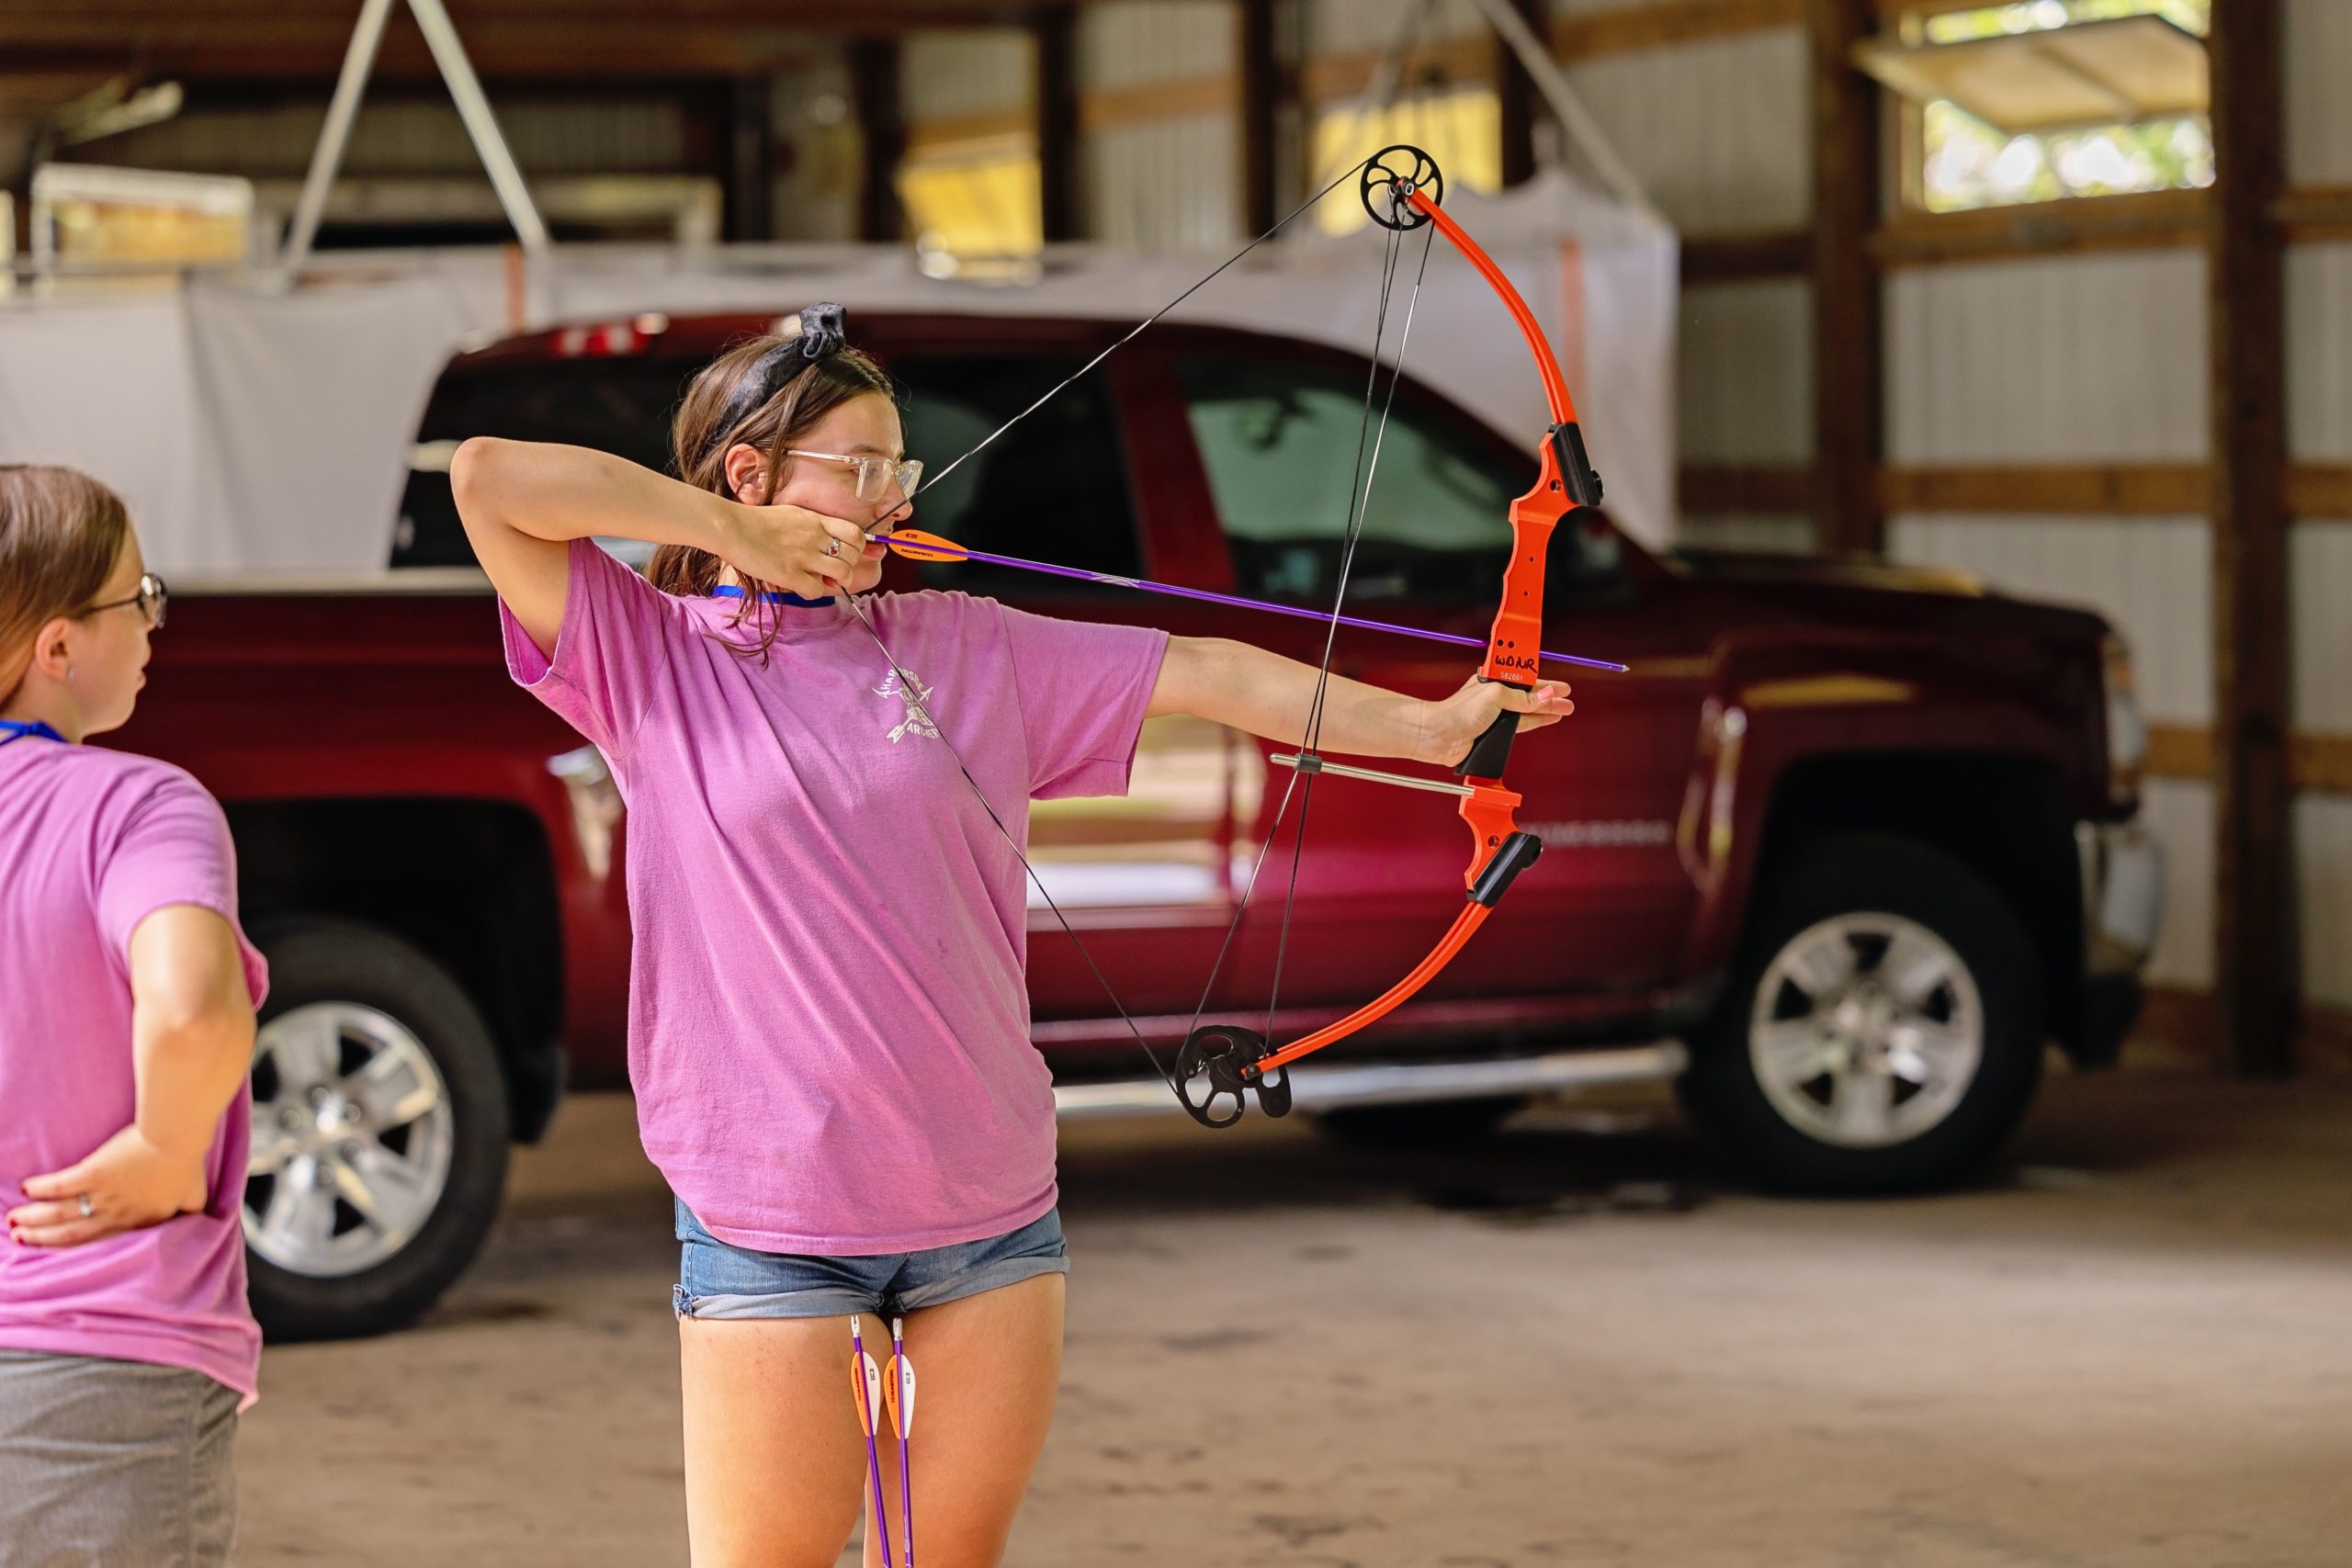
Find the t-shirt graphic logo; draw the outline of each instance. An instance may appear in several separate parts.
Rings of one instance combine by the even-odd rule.
[[[906,704],[906,712],[899,723],[888,731],[888,739],[894,744],[909,733],[933,739],[939,739],[939,731],[928,714],[927,705],[934,689],[908,671],[894,670],[882,685],[874,689],[876,694],[886,697],[898,697]]]

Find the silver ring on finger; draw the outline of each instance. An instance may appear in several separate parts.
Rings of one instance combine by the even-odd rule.
[[[95,1207],[92,1196],[86,1191],[78,1196],[78,1207],[81,1217],[86,1220],[94,1217]]]
[[[825,553],[829,557],[838,557],[841,549],[841,542],[837,539],[832,539],[829,541]]]

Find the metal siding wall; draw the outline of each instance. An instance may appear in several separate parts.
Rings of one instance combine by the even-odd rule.
[[[1939,514],[1898,516],[1890,524],[1889,553],[1900,560],[1965,570],[1994,589],[2025,598],[2085,605],[2106,616],[2132,644],[2143,709],[2153,723],[2197,726],[2210,724],[2212,716],[2211,597],[2207,525],[2202,518],[2000,517]]]
[[[2185,250],[1902,269],[1894,275],[1886,289],[1889,457],[1899,465],[2199,461],[2210,450],[2204,259],[2200,252]]]
[[[1807,43],[1800,28],[1777,28],[1600,59],[1568,67],[1571,84],[1661,211],[1685,234],[1702,234],[1797,229],[1811,220]]]
[[[1683,293],[1679,344],[1678,402],[1682,461],[1694,464],[1801,465],[1811,462],[1814,452],[1811,284],[1804,278],[1707,285]]]
[[[1088,133],[1083,152],[1089,235],[1109,243],[1159,251],[1227,249],[1237,242],[1239,220],[1238,169],[1241,153],[1238,129],[1227,116],[1193,116],[1102,129]]]
[[[1682,516],[1678,522],[1676,542],[1702,548],[1798,554],[1810,554],[1815,548],[1814,522],[1810,517],[1772,513],[1705,513]]]
[[[497,107],[498,122],[520,166],[529,175],[685,172],[685,112],[676,100],[620,99],[526,100]],[[107,162],[130,166],[232,172],[256,177],[300,175],[306,168],[325,115],[324,102],[240,109],[201,109],[97,144]],[[349,177],[481,175],[481,161],[453,105],[443,98],[365,102],[354,125],[343,168]]]
[[[2298,524],[2290,536],[2290,573],[2293,601],[2291,608],[2293,725],[2296,729],[2352,736],[2352,620],[2344,611],[2352,602],[2352,521]]]
[[[2346,93],[2343,80],[2347,63],[2352,62],[2352,5],[2346,0],[2287,0],[2284,12],[2285,41],[2286,165],[2290,185],[2352,185],[2352,96]]]
[[[2215,813],[2212,786],[2199,780],[2151,779],[2143,787],[2143,818],[2165,852],[2165,908],[2158,942],[2145,976],[2154,985],[2209,991],[2213,983]]]
[[[911,31],[903,38],[899,74],[904,117],[912,123],[1027,110],[1034,93],[1034,51],[1026,32],[1011,28],[958,28]]]
[[[2312,1004],[2339,1010],[2352,1010],[2352,797],[2306,795],[2297,800],[2294,819],[2300,876],[2301,953],[2305,999]]]
[[[2289,434],[2290,455],[2300,462],[2352,464],[2352,244],[2332,243],[2290,246],[2287,262]]]
[[[1408,12],[1419,7],[1422,0],[1308,0],[1306,35],[1314,56],[1382,51],[1392,46],[1406,23]],[[1443,0],[1419,26],[1419,39],[1423,47],[1441,39],[1468,35],[1485,36],[1487,25],[1471,0]]]
[[[1237,113],[1188,115],[1099,126],[1086,131],[1082,155],[1086,234],[1105,243],[1158,251],[1204,250],[1229,247],[1239,239],[1240,131]],[[1158,83],[1224,76],[1238,81],[1238,32],[1232,7],[1187,0],[1138,0],[1135,3],[1091,6],[1080,11],[1078,31],[1078,67],[1081,95],[1114,92]]]
[[[1078,68],[1083,91],[1113,90],[1155,82],[1237,73],[1237,17],[1233,7],[1188,0],[1130,0],[1126,3],[1091,5],[1080,10],[1077,32]]]
[[[1993,589],[2028,598],[2087,605],[2104,615],[2132,644],[2143,710],[2154,724],[2208,726],[2212,716],[2211,593],[2209,530],[2203,518],[2007,517],[1939,514],[1890,519],[1889,551],[1897,559],[1970,570]],[[2167,856],[2167,909],[2150,978],[2163,984],[2203,988],[2211,983],[2213,792],[2201,781],[2151,780],[2145,790],[2145,818]]]

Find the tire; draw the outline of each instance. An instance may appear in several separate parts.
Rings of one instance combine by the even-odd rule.
[[[1922,842],[1889,834],[1856,832],[1811,842],[1760,904],[1730,987],[1712,1020],[1691,1042],[1693,1061],[1678,1086],[1685,1111],[1764,1187],[1813,1193],[1891,1193],[1949,1186],[1973,1174],[2012,1135],[2038,1086],[2044,1044],[2041,986],[2033,950],[2017,913],[1962,863]]]
[[[1528,1102],[1523,1097],[1493,1099],[1454,1100],[1332,1110],[1315,1116],[1316,1129],[1343,1143],[1367,1149],[1415,1151],[1458,1145],[1476,1141],[1492,1134],[1503,1121]]]
[[[494,1043],[478,1010],[447,972],[425,954],[390,933],[348,922],[307,919],[266,931],[260,941],[271,971],[254,1056],[254,1155],[244,1212],[252,1305],[267,1338],[281,1341],[368,1336],[406,1325],[435,1302],[473,1258],[496,1213],[505,1177],[511,1124],[507,1087]]]

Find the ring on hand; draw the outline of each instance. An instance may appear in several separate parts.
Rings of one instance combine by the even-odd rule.
[[[830,557],[838,557],[842,543],[837,539],[829,540],[826,554]]]
[[[78,1206],[81,1218],[87,1219],[94,1217],[95,1208],[90,1193],[85,1192],[78,1196]]]

